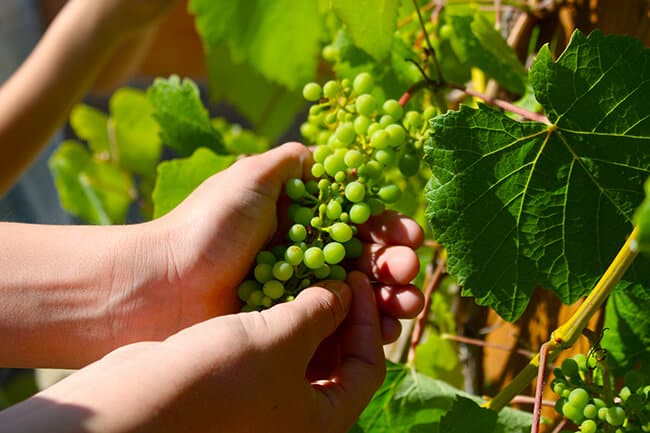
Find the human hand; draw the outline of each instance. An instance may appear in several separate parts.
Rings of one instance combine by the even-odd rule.
[[[349,287],[343,282],[325,282],[322,287],[307,288],[294,301],[278,305],[266,311],[223,316],[192,326],[159,343],[152,342],[138,343],[121,348],[42,392],[35,397],[0,414],[0,423],[15,431],[35,431],[39,421],[47,424],[49,432],[76,431],[82,424],[85,432],[168,431],[300,433],[309,432],[346,433],[383,380],[385,368],[379,321],[372,288],[366,276],[359,272],[350,272]],[[340,352],[339,360],[330,373],[306,378],[310,365],[319,362],[314,357],[323,340],[329,336],[329,341],[335,341]]]

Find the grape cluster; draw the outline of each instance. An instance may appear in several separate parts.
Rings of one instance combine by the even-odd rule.
[[[386,207],[398,201],[402,193],[399,182],[419,172],[423,144],[426,138],[426,121],[434,115],[433,109],[405,112],[397,100],[384,98],[382,89],[375,85],[373,77],[367,73],[361,73],[352,80],[328,81],[322,87],[316,83],[308,83],[303,90],[303,95],[307,101],[313,102],[306,122],[301,125],[301,132],[307,143],[314,145],[311,172],[313,178],[309,180],[291,179],[285,185],[285,193],[292,201],[288,211],[291,226],[287,234],[287,245],[279,245],[259,253],[250,277],[239,286],[238,295],[245,304],[243,310],[257,310],[270,307],[276,303],[292,300],[299,291],[319,280],[327,279],[342,280],[346,278],[345,260],[360,257],[363,247],[357,236],[357,225],[365,223],[371,216],[381,214]]]
[[[650,432],[650,388],[645,377],[637,371],[631,370],[624,377],[624,386],[616,393],[606,381],[607,371],[603,360],[597,360],[595,356],[580,354],[563,361],[561,367],[555,369],[555,378],[551,384],[552,390],[561,397],[556,401],[555,410],[579,426],[581,433],[633,433]]]

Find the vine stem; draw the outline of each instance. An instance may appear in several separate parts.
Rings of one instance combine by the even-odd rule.
[[[546,368],[549,352],[552,347],[550,342],[546,342],[541,346],[539,354],[539,362],[534,400],[533,419],[531,429],[531,433],[538,433],[540,425],[543,390],[546,373]]]
[[[447,275],[446,268],[446,259],[438,259],[436,267],[424,290],[425,304],[423,308],[416,319],[413,330],[408,357],[408,363],[411,365],[415,358],[416,349],[422,338],[426,325],[428,314],[431,304],[433,293],[438,289],[443,278]]]
[[[549,351],[548,356],[549,362],[553,362],[560,352],[574,344],[583,331],[592,315],[598,311],[617,283],[632,263],[638,254],[638,250],[632,246],[636,244],[639,230],[638,226],[633,229],[631,234],[592,291],[568,321],[553,331],[548,342],[543,345],[547,345]],[[523,391],[538,374],[538,369],[540,365],[540,354],[537,354],[519,373],[514,379],[493,398],[483,405],[499,412],[504,407],[517,395]]]
[[[460,85],[452,83],[448,83],[448,87],[460,90],[469,95],[475,97],[482,99],[486,103],[503,109],[519,115],[526,119],[546,124],[550,124],[550,123],[547,117],[541,114],[533,112],[517,106],[507,101],[491,97],[490,96],[472,89],[470,89]]]
[[[516,395],[511,402],[513,404],[534,404],[535,400],[535,397],[531,397],[526,395]],[[553,407],[555,406],[555,402],[551,400],[541,400],[541,402],[542,406]]]
[[[531,358],[535,356],[535,353],[526,350],[493,343],[487,342],[483,340],[476,339],[463,336],[448,334],[443,334],[441,337],[445,339],[451,340],[463,343],[482,347],[495,349],[509,352],[513,352],[523,356],[527,358]]]

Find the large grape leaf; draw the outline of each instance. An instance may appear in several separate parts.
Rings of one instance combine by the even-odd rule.
[[[180,158],[160,163],[157,168],[158,174],[152,195],[154,207],[154,218],[157,218],[169,212],[179,204],[197,187],[207,178],[231,165],[238,158],[233,155],[218,155],[206,148],[199,148],[189,158]]]
[[[206,147],[218,153],[226,153],[221,136],[211,123],[208,112],[201,101],[199,90],[195,83],[189,79],[182,80],[177,76],[172,76],[168,79],[157,78],[147,91],[147,95],[154,108],[154,117],[160,125],[160,134],[164,143],[175,150],[181,156],[190,156],[198,147]]]
[[[650,253],[650,179],[648,179],[645,184],[645,191],[646,197],[635,213],[634,218],[634,222],[639,228],[639,233],[637,237],[637,241],[635,247],[644,253]]]
[[[448,268],[464,284],[464,293],[475,297],[480,304],[491,305],[505,320],[516,320],[525,309],[535,286],[552,288],[565,303],[571,303],[589,291],[608,265],[632,229],[632,214],[643,198],[642,185],[650,172],[650,53],[636,39],[593,32],[588,38],[576,31],[564,53],[554,62],[547,46],[541,50],[530,72],[531,84],[551,123],[518,122],[495,110],[482,105],[476,110],[465,107],[432,120],[432,137],[427,147],[426,158],[432,169],[432,177],[427,188],[428,215],[435,237],[448,248]],[[646,262],[634,264],[621,284],[643,288],[642,302],[649,303],[650,266]]]
[[[331,0],[332,7],[336,14],[347,27],[356,45],[377,60],[382,60],[388,57],[393,41],[400,1],[396,0]]]
[[[457,397],[469,399],[477,403],[483,403],[480,398],[465,393],[441,381],[436,380],[417,372],[410,367],[403,365],[388,363],[386,379],[360,417],[351,433],[445,433],[441,427],[441,421],[454,405]],[[497,423],[487,432],[494,433],[521,433],[529,431],[532,418],[530,414],[509,408],[505,408],[497,414],[493,413]],[[446,423],[455,421],[453,413]]]
[[[53,175],[62,206],[70,213],[91,224],[117,224],[124,223],[129,206],[135,194],[133,182],[131,176],[123,170],[106,161],[94,159],[87,149],[79,142],[70,140],[63,143],[49,159],[48,164]]]
[[[196,24],[205,46],[211,51],[222,42],[226,42],[236,63],[246,60],[265,78],[295,90],[315,77],[322,28],[318,2],[314,0],[275,0],[271,1],[255,0],[240,1],[224,0],[191,0],[189,9],[196,17]]]

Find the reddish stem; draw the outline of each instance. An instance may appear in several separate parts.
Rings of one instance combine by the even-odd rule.
[[[531,352],[524,349],[515,348],[503,345],[492,343],[477,339],[457,335],[447,334],[443,334],[443,338],[467,344],[483,347],[491,348],[505,351],[510,352],[514,352],[523,356],[527,358],[531,359],[536,355]]]
[[[437,265],[424,290],[425,303],[422,310],[416,319],[413,330],[411,341],[411,345],[408,356],[408,362],[411,363],[415,358],[416,349],[422,338],[426,324],[429,311],[431,304],[432,295],[438,288],[443,279],[447,275],[446,268],[446,262],[443,258],[437,261]]]
[[[543,389],[546,372],[546,367],[548,356],[551,346],[548,341],[541,346],[539,354],[540,354],[536,386],[535,395],[535,400],[533,412],[533,420],[531,429],[531,433],[539,433],[540,424],[542,400]]]
[[[529,396],[519,395],[514,397],[511,401],[512,404],[534,404],[535,402],[535,398]],[[541,401],[542,406],[553,407],[555,406],[555,402],[550,400],[542,400],[542,403]]]
[[[552,433],[560,433],[568,422],[569,421],[565,418],[563,418],[553,430]]]

